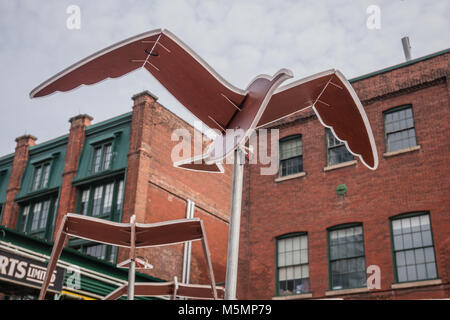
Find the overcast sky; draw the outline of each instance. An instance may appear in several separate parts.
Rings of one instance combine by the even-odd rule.
[[[120,79],[108,80],[94,86],[82,87],[67,93],[58,93],[45,98],[29,100],[29,92],[39,84],[61,70],[96,51],[133,35],[157,28],[168,28],[194,50],[228,81],[237,87],[245,88],[250,80],[260,73],[272,74],[281,68],[290,68],[294,74],[292,81],[331,68],[340,69],[348,79],[405,61],[400,38],[409,35],[414,59],[450,47],[450,1],[446,0],[309,0],[275,1],[227,0],[223,1],[201,0],[97,0],[93,1],[75,0],[0,0],[0,156],[14,152],[15,138],[26,133],[35,135],[40,143],[68,133],[70,117],[85,112],[94,117],[94,123],[131,111],[133,94],[147,89],[158,96],[161,104],[188,121],[193,121],[193,117],[145,70],[139,70]],[[80,7],[80,29],[68,29],[66,23],[71,14],[65,12],[71,4]],[[367,8],[375,4],[380,10],[380,29],[367,28],[367,20],[372,21],[374,11],[367,12]]]

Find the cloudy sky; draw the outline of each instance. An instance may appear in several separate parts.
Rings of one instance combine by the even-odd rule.
[[[94,123],[131,111],[133,94],[147,89],[156,95],[164,106],[190,122],[194,118],[155,80],[143,69],[117,80],[108,80],[94,86],[82,87],[67,93],[59,93],[45,98],[29,100],[29,92],[41,82],[75,62],[94,52],[130,36],[157,28],[166,28],[173,32],[201,56],[218,72],[233,85],[244,88],[255,75],[263,73],[272,74],[282,67],[293,70],[295,80],[331,68],[338,68],[349,78],[358,76],[405,61],[400,38],[406,35],[410,37],[413,58],[450,48],[450,1],[446,0],[294,0],[288,1],[246,0],[97,0],[0,0],[0,156],[13,152],[15,147],[15,138],[26,133],[36,135],[38,144],[69,132],[68,118],[81,113],[87,113],[94,117]],[[72,5],[80,7],[80,29],[69,29],[67,8]],[[368,28],[367,21],[373,22],[374,12],[366,9],[374,5],[380,9],[380,28]]]

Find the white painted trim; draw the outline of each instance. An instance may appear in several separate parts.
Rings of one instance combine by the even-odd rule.
[[[412,282],[402,283],[395,283],[391,285],[391,288],[394,289],[400,289],[416,287],[429,286],[438,285],[442,284],[442,280],[440,279],[436,279],[434,280],[416,281]]]
[[[290,175],[277,177],[274,181],[278,183],[278,182],[282,182],[288,180],[289,180],[306,176],[306,172],[301,172],[294,174]]]
[[[334,165],[324,167],[323,170],[325,172],[331,171],[334,170],[351,166],[355,165],[358,162],[355,160],[352,160],[348,161]]]
[[[351,294],[366,293],[370,292],[370,288],[369,290],[366,286],[365,288],[361,288],[345,289],[334,290],[326,291],[325,294],[327,296],[331,296],[342,295]]]
[[[386,157],[391,157],[402,154],[411,152],[416,151],[421,149],[421,147],[420,145],[416,145],[416,146],[411,147],[398,150],[384,153],[383,156]]]
[[[305,299],[312,298],[312,293],[302,293],[304,294],[299,294],[282,296],[278,296],[272,297],[272,300],[292,300]]]

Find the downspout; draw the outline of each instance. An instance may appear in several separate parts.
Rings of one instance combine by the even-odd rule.
[[[192,241],[186,241],[184,245],[183,263],[182,278],[182,283],[184,283],[188,284],[190,281],[190,269]],[[195,203],[189,199],[187,199],[186,214],[186,219],[191,219],[194,217]]]

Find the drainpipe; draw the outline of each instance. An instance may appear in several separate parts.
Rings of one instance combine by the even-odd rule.
[[[184,283],[188,284],[190,281],[190,267],[191,255],[192,241],[186,241],[184,247],[183,263],[182,278],[182,283]],[[194,217],[195,203],[187,198],[186,215],[186,219],[191,219]]]

